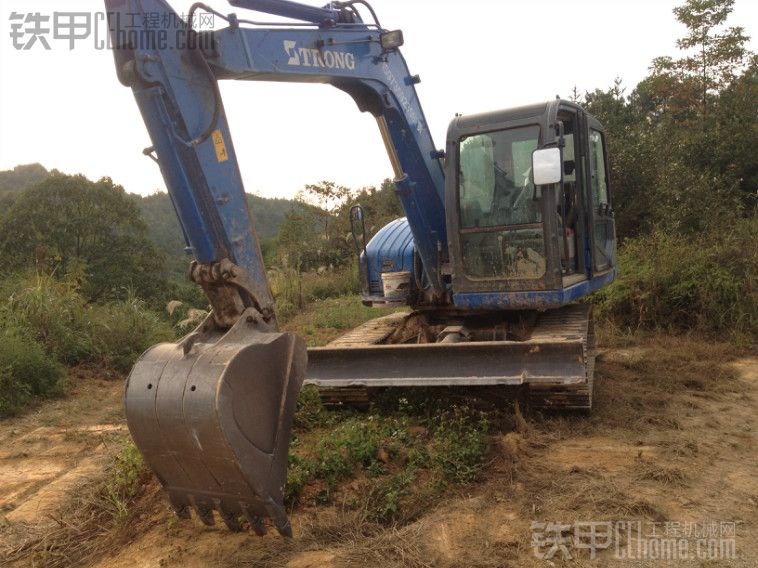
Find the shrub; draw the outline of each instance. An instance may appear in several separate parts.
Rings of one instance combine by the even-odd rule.
[[[23,337],[41,349],[51,358],[65,364],[99,361],[111,365],[120,371],[127,371],[142,352],[156,342],[172,340],[174,336],[170,324],[148,308],[144,302],[131,296],[126,300],[89,305],[79,292],[77,279],[71,278],[58,280],[51,276],[42,274],[35,274],[30,276],[12,278],[0,284],[3,296],[8,298],[4,304],[0,304],[0,330],[5,329]]]
[[[109,469],[109,477],[103,489],[103,493],[110,513],[117,524],[126,520],[129,513],[129,505],[141,488],[143,479],[147,471],[142,455],[134,444],[130,441],[125,443],[119,452],[114,456],[113,461]]]
[[[73,364],[86,360],[92,355],[91,330],[85,300],[78,292],[77,283],[74,279],[60,281],[48,275],[36,274],[31,276],[18,278],[4,282],[2,287],[8,300],[0,308],[1,325],[23,330],[25,334],[42,344],[52,356],[64,363]]]
[[[128,300],[93,306],[91,310],[92,330],[92,342],[96,356],[105,363],[123,371],[128,371],[142,352],[155,343],[172,340],[175,336],[169,324],[163,320],[154,312],[148,309],[142,300],[132,298]]]
[[[33,396],[51,396],[60,394],[64,372],[63,368],[45,352],[44,347],[31,338],[25,336],[21,330],[7,328],[0,333],[0,417],[10,415],[16,411]]]
[[[277,309],[280,317],[285,310],[288,316],[312,301],[339,297],[357,293],[359,289],[357,266],[347,266],[337,269],[326,269],[321,271],[299,272],[293,268],[283,268],[270,271],[268,276],[272,290],[277,301]]]
[[[662,328],[674,330],[696,329],[705,331],[756,334],[758,330],[758,296],[755,279],[758,268],[758,251],[754,245],[758,240],[758,219],[743,219],[728,227],[722,227],[721,231],[692,236],[686,236],[658,231],[649,235],[626,241],[619,254],[619,275],[615,283],[592,297],[600,316],[609,319],[618,326],[629,328]]]
[[[310,301],[313,300],[337,297],[358,293],[359,289],[359,284],[357,267],[353,266],[347,266],[336,270],[328,270],[319,274],[312,272],[304,274],[304,290],[306,298]]]

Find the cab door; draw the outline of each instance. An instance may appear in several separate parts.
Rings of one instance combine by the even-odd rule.
[[[609,180],[609,172],[606,139],[603,128],[595,118],[586,114],[587,161],[588,199],[588,220],[592,237],[592,254],[593,260],[592,267],[594,273],[604,272],[616,266],[616,238]]]

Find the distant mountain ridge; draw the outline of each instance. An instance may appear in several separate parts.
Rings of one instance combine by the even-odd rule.
[[[41,182],[50,175],[50,172],[39,163],[33,163],[35,164],[19,165],[11,170],[0,171],[0,200],[5,199],[14,199],[16,195],[25,189]]]

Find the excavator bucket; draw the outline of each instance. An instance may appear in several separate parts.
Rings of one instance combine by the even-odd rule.
[[[128,427],[136,444],[159,479],[176,513],[185,519],[193,508],[203,523],[214,524],[214,509],[231,530],[241,530],[244,519],[258,535],[265,532],[264,520],[268,518],[282,535],[292,536],[291,526],[284,508],[283,498],[292,420],[306,365],[305,343],[294,334],[269,331],[256,310],[248,309],[235,325],[227,330],[217,329],[211,315],[193,332],[177,343],[164,343],[152,347],[138,360],[127,381],[125,397]]]

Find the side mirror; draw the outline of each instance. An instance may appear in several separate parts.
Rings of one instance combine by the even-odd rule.
[[[561,154],[560,149],[556,147],[536,149],[532,154],[532,167],[534,182],[535,186],[545,185],[559,183],[561,180],[562,169]]]

